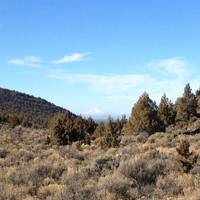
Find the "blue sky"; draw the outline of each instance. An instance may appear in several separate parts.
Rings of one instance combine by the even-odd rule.
[[[89,0],[36,0],[0,0],[0,86],[39,96],[68,109],[76,113],[89,114],[129,114],[134,103],[143,92],[147,91],[157,103],[164,92],[173,100],[181,94],[185,83],[190,82],[195,91],[200,85],[200,28],[199,24],[200,18],[200,2],[196,0],[121,0],[103,0],[99,1]]]

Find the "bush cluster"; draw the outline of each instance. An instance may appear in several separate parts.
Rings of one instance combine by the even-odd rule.
[[[60,113],[55,115],[50,121],[49,125],[50,131],[53,137],[58,143],[63,145],[66,144],[71,144],[72,142],[79,141],[89,144],[90,142],[90,138],[92,134],[96,128],[96,123],[90,118],[86,120],[81,117],[75,117],[70,115],[66,112],[67,113]]]
[[[109,117],[107,121],[103,123],[100,123],[96,129],[94,133],[93,138],[95,138],[101,147],[104,148],[116,147],[119,145],[120,141],[120,137],[122,133],[122,130],[124,126],[127,122],[125,116],[121,116],[123,117],[121,119],[113,120],[113,119]]]
[[[24,127],[42,128],[46,128],[48,123],[48,120],[42,118],[42,117],[37,116],[32,116],[26,113],[20,112],[16,113],[8,112],[1,112],[0,115],[0,122],[3,123],[8,123],[13,129],[16,126],[20,125]]]

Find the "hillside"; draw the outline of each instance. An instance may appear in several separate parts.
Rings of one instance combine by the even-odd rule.
[[[76,115],[65,109],[55,105],[41,98],[14,91],[6,89],[0,88],[0,110],[1,116],[4,115],[8,116],[9,115],[22,116],[22,115],[27,117],[25,118],[30,118],[30,121],[37,121],[36,123],[45,125],[51,116],[52,117],[55,113],[64,112],[68,112],[71,116],[75,117]]]
[[[58,106],[54,105],[54,104],[47,101],[39,97],[36,97],[22,93],[19,92],[6,89],[0,88],[0,111],[15,112],[23,112],[31,115],[43,117],[48,117],[58,112],[66,112],[67,110]]]

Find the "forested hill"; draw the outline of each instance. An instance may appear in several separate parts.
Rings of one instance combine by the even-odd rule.
[[[76,115],[65,109],[55,105],[41,98],[36,97],[22,93],[19,92],[6,89],[0,88],[0,109],[1,117],[3,116],[5,117],[13,115],[18,116],[22,116],[20,117],[24,118],[24,116],[32,122],[34,121],[38,121],[38,123],[46,123],[49,119],[51,117],[56,113],[61,112],[68,112],[69,116],[75,117]]]

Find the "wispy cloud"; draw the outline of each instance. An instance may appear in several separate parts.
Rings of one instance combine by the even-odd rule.
[[[64,80],[66,84],[71,85],[81,84],[93,92],[100,94],[111,101],[116,101],[120,100],[129,101],[135,102],[140,94],[141,95],[145,90],[151,95],[154,100],[159,101],[161,96],[164,92],[174,101],[178,95],[181,95],[184,85],[188,82],[192,82],[191,86],[195,85],[194,89],[196,89],[197,83],[197,78],[198,74],[191,76],[192,71],[189,67],[190,63],[183,58],[171,58],[149,62],[148,67],[151,67],[152,72],[148,74],[147,73],[137,74],[133,73],[120,75],[121,74],[85,74],[60,72],[56,73],[48,73],[53,78]],[[163,74],[159,75],[154,73],[154,69]]]
[[[57,60],[50,61],[50,63],[55,64],[62,64],[74,62],[78,62],[81,61],[91,53],[74,53],[70,55],[66,55],[62,58]]]
[[[92,53],[72,53],[74,54],[66,55],[62,58],[57,60],[49,61],[43,61],[43,65],[44,63],[55,64],[63,64],[67,63],[78,62],[84,60],[87,56],[91,54]],[[20,65],[24,65],[34,67],[39,67],[41,64],[41,59],[39,57],[33,56],[26,56],[23,58],[17,58],[8,60],[8,63],[11,64]]]
[[[7,62],[10,64],[20,65],[24,65],[34,67],[39,67],[41,63],[41,61],[39,57],[33,56],[27,56],[21,59],[11,59]]]
[[[152,61],[147,64],[150,68],[155,70],[163,74],[174,75],[178,76],[179,77],[184,77],[188,76],[190,72],[189,69],[189,65],[188,61],[184,58],[180,57],[176,57],[172,58],[164,59]]]
[[[96,74],[78,74],[66,73],[68,74],[63,73],[59,73],[55,74],[56,73],[52,74],[49,74],[51,77],[63,80],[68,84],[80,84],[78,83],[87,84],[91,86],[92,86],[93,90],[97,92],[105,93],[110,95],[114,93],[120,93],[130,91],[131,89],[138,88],[138,90],[140,86],[144,84],[153,84],[154,80],[150,75],[140,74],[123,74],[125,75],[113,74],[104,75]]]
[[[173,100],[177,99],[177,95],[180,95],[185,84],[190,81],[193,88],[197,89],[199,81],[200,74],[196,73],[197,74],[192,73],[191,64],[184,58],[174,57],[171,58],[156,60],[150,62],[146,65],[151,69],[151,73],[144,73],[138,74],[134,73],[128,74],[108,74],[74,73],[70,73],[66,72],[63,68],[52,68],[54,67],[47,68],[40,68],[46,72],[51,78],[63,80],[66,84],[71,85],[79,85],[83,86],[87,90],[92,93],[102,95],[102,98],[115,102],[121,100],[125,102],[129,101],[133,102],[137,100],[138,96],[142,94],[145,91],[149,92],[154,100],[159,101],[161,96],[164,92]],[[25,65],[35,67],[40,66],[41,62],[39,58],[34,56],[29,56],[22,59],[13,59],[8,62],[12,64]],[[63,57],[65,58],[55,61],[51,61],[55,64],[59,64],[69,62],[73,62],[81,60],[89,54],[74,54]],[[155,69],[161,75],[156,73],[155,73]],[[92,111],[98,111],[98,109]]]

